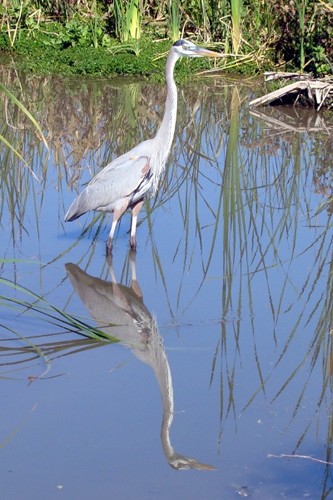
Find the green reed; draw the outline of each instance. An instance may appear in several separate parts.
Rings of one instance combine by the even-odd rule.
[[[20,299],[6,295],[0,295],[0,306],[7,307],[13,310],[19,314],[30,315],[34,316],[59,329],[63,332],[74,333],[91,339],[112,342],[119,341],[104,331],[89,324],[83,319],[71,314],[52,304],[33,291],[13,281],[2,278],[0,278],[0,284],[11,289],[27,298]],[[3,329],[7,326],[2,324]]]
[[[311,268],[304,276],[304,283],[295,302],[289,303],[287,288],[294,287],[287,264],[281,261],[279,249],[287,239],[290,250],[290,262],[298,258],[300,221],[306,220],[310,224],[310,209],[304,185],[307,180],[306,171],[311,170],[308,160],[308,153],[301,135],[286,135],[286,140],[280,143],[281,150],[292,148],[293,154],[274,154],[274,135],[264,134],[259,123],[257,129],[249,127],[254,136],[248,136],[248,131],[241,127],[241,99],[235,87],[231,97],[230,112],[226,120],[229,124],[221,186],[221,195],[214,202],[206,197],[201,187],[203,173],[197,159],[185,156],[185,164],[191,167],[179,194],[180,213],[183,220],[184,232],[180,235],[175,258],[179,255],[184,259],[184,274],[181,278],[177,303],[180,304],[186,277],[193,259],[191,232],[191,223],[195,225],[197,233],[196,241],[202,257],[202,277],[206,276],[212,258],[219,250],[217,243],[222,234],[221,262],[223,279],[221,289],[222,317],[227,320],[233,310],[239,316],[244,308],[244,294],[248,295],[249,312],[252,318],[253,353],[258,375],[258,392],[253,394],[245,408],[252,403],[260,391],[266,394],[272,377],[284,359],[288,357],[302,326],[318,316],[323,306],[321,297],[311,308],[307,305],[325,272],[324,264],[332,250],[332,245],[328,240],[329,223],[321,229],[313,244],[316,248],[315,269]],[[270,375],[263,371],[260,344],[256,333],[258,322],[253,291],[253,280],[261,279],[268,296],[273,328],[271,332],[273,342],[279,344],[279,325],[287,311],[295,310],[285,345],[281,345],[281,355]],[[221,322],[221,339],[213,356],[211,382],[216,377],[220,379],[222,400],[220,406],[225,418],[234,407],[233,383],[237,361],[237,349],[241,336],[241,321]],[[320,348],[314,348],[311,340],[300,361],[290,373],[286,374],[280,390],[272,397],[279,397],[299,375],[311,358],[318,365]],[[189,142],[191,151],[201,154],[203,142],[195,134],[204,134],[208,119],[197,115],[195,121],[196,126],[194,132],[189,116],[189,130],[194,136]],[[209,239],[205,234],[202,221],[202,209],[197,201],[203,198],[212,215],[213,221]],[[279,292],[272,277],[272,270],[278,266],[282,271]],[[235,365],[230,362],[230,351],[226,345],[232,343],[230,329],[233,333],[235,348]],[[205,170],[209,169],[209,176],[215,175],[208,165],[214,163],[213,156],[204,154]],[[295,403],[295,416],[299,409],[308,386],[308,381]],[[259,134],[265,138],[259,145],[245,149],[241,144],[255,144]],[[323,310],[322,317],[329,323],[332,313],[330,305],[330,312]],[[225,372],[218,371],[218,354],[219,350]],[[327,304],[331,304],[330,287],[322,294],[327,297]],[[327,352],[322,339],[319,343],[325,357]],[[184,141],[187,131],[184,127],[180,141]],[[327,326],[320,330],[324,333],[331,327]],[[312,252],[312,248],[305,248],[303,252]],[[210,128],[210,142],[214,134]],[[260,201],[262,191],[266,196]],[[182,241],[185,249],[180,249]]]
[[[231,34],[233,51],[237,55],[241,47],[242,35],[241,29],[242,9],[242,0],[230,0],[231,8],[231,14],[232,30]]]
[[[296,3],[296,7],[298,15],[298,19],[300,31],[300,46],[299,50],[300,58],[300,71],[303,72],[305,67],[305,52],[304,48],[305,38],[305,16],[307,1],[305,0],[298,0]]]
[[[331,38],[331,6],[326,2],[316,2],[312,0],[298,0],[285,9],[278,9],[272,0],[265,2],[234,0],[201,0],[197,2],[184,1],[180,4],[174,0],[168,0],[157,5],[150,0],[132,0],[109,2],[94,0],[68,2],[61,0],[54,2],[47,0],[6,0],[0,8],[0,32],[3,36],[2,47],[10,46],[24,51],[25,55],[36,48],[45,45],[48,60],[50,56],[49,48],[53,47],[58,69],[63,55],[57,52],[65,48],[92,47],[105,50],[105,57],[111,52],[116,55],[120,43],[128,45],[127,50],[139,53],[138,43],[143,37],[145,41],[166,39],[167,34],[173,41],[180,36],[222,44],[225,52],[247,57],[237,65],[253,72],[274,65],[293,65],[298,68],[324,73],[329,71],[332,50],[329,42]],[[99,72],[94,55],[88,54],[81,60],[74,54],[75,66],[82,75],[88,62],[89,72]],[[41,54],[39,68],[51,67]],[[36,66],[36,61],[31,58],[28,64]]]
[[[181,18],[180,11],[180,6],[178,1],[176,0],[168,0],[169,25],[169,30],[171,39],[174,41],[178,40],[180,37]]]
[[[115,0],[114,5],[114,13],[115,19],[116,33],[118,37],[122,43],[126,43],[132,40],[140,41],[141,35],[141,28],[142,16],[140,4],[140,0],[126,0],[125,2],[121,0]]]

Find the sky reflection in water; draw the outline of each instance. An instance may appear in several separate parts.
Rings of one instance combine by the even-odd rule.
[[[210,80],[180,89],[176,135],[166,174],[157,198],[148,200],[137,232],[138,250],[135,260],[128,252],[129,215],[122,218],[111,263],[105,259],[105,243],[111,220],[91,214],[71,224],[63,224],[63,216],[78,188],[112,158],[153,134],[164,109],[161,87],[113,80],[35,79],[19,75],[22,92],[18,94],[48,132],[49,152],[12,104],[4,101],[2,132],[28,160],[39,181],[2,147],[1,225],[2,277],[33,291],[54,306],[119,338],[119,344],[90,340],[63,331],[63,323],[51,324],[39,312],[11,309],[3,298],[1,305],[1,389],[2,401],[0,439],[3,457],[1,479],[7,499],[23,499],[28,488],[34,498],[83,498],[230,498],[241,495],[262,498],[316,496],[327,494],[332,488],[331,467],[312,459],[331,462],[332,356],[331,333],[332,258],[331,209],[331,123],[303,110],[269,109],[250,111],[247,102],[264,90],[246,82]],[[40,307],[42,302],[1,282],[1,296],[23,299]],[[3,81],[15,90],[18,76],[3,69]],[[133,268],[138,276],[133,290]],[[281,458],[294,453],[301,458]],[[193,468],[179,473],[174,468]]]

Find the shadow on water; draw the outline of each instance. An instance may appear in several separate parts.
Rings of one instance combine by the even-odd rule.
[[[98,463],[112,461],[119,477],[128,482],[127,462],[132,460],[133,483],[119,484],[118,498],[145,498],[150,490],[161,498],[193,498],[251,494],[255,498],[298,497],[309,495],[325,498],[332,493],[332,408],[333,367],[332,332],[333,304],[332,169],[332,119],[330,114],[316,114],[292,108],[247,109],[259,83],[210,79],[180,89],[176,134],[167,169],[156,198],[147,200],[138,231],[137,265],[143,294],[137,282],[133,255],[121,267],[128,240],[126,220],[120,225],[112,264],[104,259],[104,244],[110,220],[92,214],[68,227],[63,224],[63,216],[76,192],[108,161],[154,133],[163,113],[164,95],[160,88],[146,83],[111,80],[39,79],[2,69],[3,82],[22,99],[48,133],[49,152],[21,113],[6,98],[1,104],[4,116],[0,132],[23,154],[39,183],[28,168],[3,147],[1,151],[1,280],[1,370],[2,384],[14,380],[16,367],[30,383],[29,391],[41,391],[40,400],[48,400],[41,384],[59,384],[65,395],[76,378],[67,374],[72,370],[81,374],[76,389],[84,401],[96,398],[96,404],[85,406],[79,419],[89,426],[88,414],[102,425],[104,393],[110,389],[99,369],[112,358],[121,364],[125,349],[100,338],[77,339],[77,333],[104,331],[118,338],[141,362],[117,375],[126,388],[119,390],[117,402],[126,399],[126,411],[137,396],[136,376],[151,384],[142,372],[144,363],[153,369],[162,398],[161,444],[168,461],[174,468],[210,469],[211,467],[175,453],[169,436],[174,413],[173,388],[179,408],[186,408],[186,425],[179,414],[172,440],[217,466],[214,474],[166,476],[154,447],[139,461],[125,451],[130,438],[122,428],[140,427],[144,437],[130,443],[138,457],[153,434],[151,427],[160,418],[154,412],[152,385],[136,407],[146,409],[142,420],[124,424],[112,413],[112,424],[104,430],[110,443],[118,443],[117,453],[99,449],[95,456]],[[92,495],[108,475],[104,469],[94,471],[94,485],[88,484],[86,475],[75,469],[83,486]],[[82,394],[88,372],[98,380],[96,387]],[[8,463],[18,446],[14,439],[4,449]],[[152,457],[155,474],[147,480],[144,472]],[[46,413],[40,424],[47,430],[53,417]],[[43,364],[39,378],[31,371],[38,361]],[[44,320],[51,307],[57,319]],[[94,319],[98,327],[91,327],[85,311]],[[96,435],[88,450],[94,454]],[[8,299],[18,300],[9,309]],[[122,386],[113,380],[112,390]],[[59,391],[55,401],[64,402]],[[27,388],[20,388],[23,401]],[[73,321],[82,329],[73,331]],[[36,498],[49,489],[41,488]],[[94,497],[106,498],[105,491]],[[110,481],[115,488],[115,474]]]

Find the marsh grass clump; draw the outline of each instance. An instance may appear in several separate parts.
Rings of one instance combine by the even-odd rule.
[[[164,53],[164,41],[170,48],[170,41],[180,37],[211,44],[228,56],[218,64],[220,69],[252,73],[274,68],[311,71],[316,75],[323,75],[332,72],[333,47],[331,42],[333,33],[333,8],[329,2],[317,2],[313,0],[269,0],[263,3],[252,0],[229,0],[223,3],[216,0],[193,2],[186,1],[181,3],[170,0],[158,3],[147,0],[106,1],[98,0],[57,0],[53,2],[46,0],[6,0],[0,7],[0,49],[9,50],[20,56],[19,63],[35,72],[43,73],[88,74],[124,73],[135,74],[154,74],[153,58]],[[80,57],[80,50],[86,49],[86,57]],[[111,63],[106,59],[114,59]]]
[[[14,290],[20,297],[12,297],[8,295],[0,295],[0,307],[7,307],[10,311],[15,311],[19,314],[23,314],[28,318],[36,317],[49,325],[54,327],[59,331],[67,333],[72,333],[94,340],[109,342],[118,342],[118,339],[110,335],[101,329],[90,324],[85,318],[81,318],[65,311],[49,302],[31,290],[18,284],[4,278],[0,278],[0,284],[9,290]],[[6,329],[14,333],[14,330],[5,326],[2,322],[1,327]],[[18,332],[17,336],[22,337]],[[109,327],[113,325],[106,325]]]

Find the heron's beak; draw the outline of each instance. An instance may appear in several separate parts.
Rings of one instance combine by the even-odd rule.
[[[194,52],[198,57],[212,57],[217,58],[225,56],[223,55],[225,54],[218,53],[201,47],[197,46]]]

